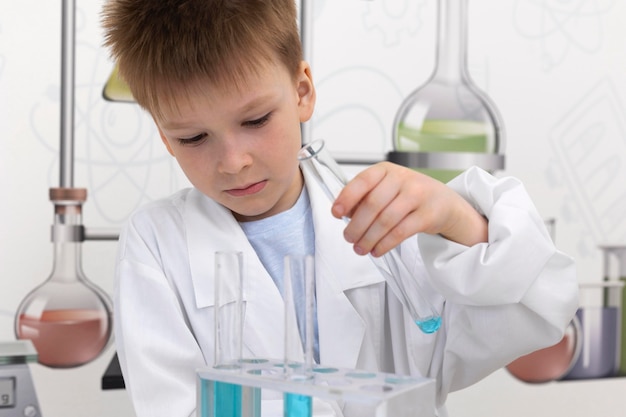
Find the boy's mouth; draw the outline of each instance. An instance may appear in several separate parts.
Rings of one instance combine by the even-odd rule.
[[[259,182],[258,182],[238,188],[233,188],[224,191],[228,194],[235,197],[239,197],[251,195],[256,193],[260,191],[264,188],[268,181],[264,180]]]

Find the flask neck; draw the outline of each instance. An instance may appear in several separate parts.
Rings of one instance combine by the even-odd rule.
[[[54,242],[54,257],[53,268],[50,280],[57,282],[68,282],[83,281],[82,262],[82,250],[80,242]]]
[[[437,34],[436,65],[433,78],[448,81],[463,81],[468,79],[467,74],[467,0],[439,0],[438,5],[438,25]]]
[[[55,207],[54,223],[52,227],[52,239],[54,248],[53,257],[54,255],[53,269],[50,280],[57,282],[66,282],[79,281],[83,280],[82,263],[82,243],[84,236],[80,204],[72,205],[72,204]]]

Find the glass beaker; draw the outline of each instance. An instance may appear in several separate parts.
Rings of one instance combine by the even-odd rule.
[[[429,79],[421,86],[415,90],[402,102],[395,116],[392,135],[394,150],[387,155],[389,161],[413,168],[443,182],[447,182],[472,165],[491,171],[504,168],[504,127],[497,109],[488,96],[476,87],[469,75],[467,68],[467,0],[438,0],[438,25],[435,69]]]
[[[601,245],[598,247],[602,250],[603,256],[603,276],[605,281],[610,282],[621,282],[626,283],[626,245]],[[619,375],[626,376],[626,315],[622,307],[621,324],[621,333],[620,360]],[[621,305],[624,306],[626,302],[626,293],[622,291],[622,296]]]
[[[586,283],[580,284],[580,303],[576,316],[580,322],[581,334],[580,340],[581,350],[578,359],[572,368],[563,378],[568,380],[610,377],[616,375],[619,369],[620,353],[620,338],[622,307],[622,297],[624,282],[609,281],[597,283]]]
[[[441,324],[440,314],[424,296],[419,282],[411,276],[408,269],[402,260],[396,247],[380,258],[376,258],[370,255],[370,258],[384,278],[395,295],[409,312],[415,323],[424,333],[432,333],[438,330]],[[316,179],[330,200],[334,201],[347,181],[339,166],[324,147],[324,141],[316,140],[303,146],[298,155],[301,167]],[[346,223],[350,219],[345,218]]]
[[[82,207],[87,195],[86,189],[78,188],[50,188],[50,199],[54,204],[55,210],[54,223],[52,227],[52,240],[54,244],[54,261],[52,273],[45,282],[31,291],[22,301],[18,308],[15,320],[15,331],[17,339],[30,339],[35,346],[39,356],[39,363],[51,367],[65,368],[79,366],[89,362],[97,357],[107,346],[110,340],[112,323],[111,303],[107,294],[87,279],[82,270],[81,250],[84,237],[84,228],[81,221]]]

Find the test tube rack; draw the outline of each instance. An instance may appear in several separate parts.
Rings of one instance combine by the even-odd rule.
[[[322,399],[356,403],[371,409],[376,417],[433,417],[435,413],[435,387],[434,380],[420,377],[411,377],[394,374],[314,365],[310,371],[311,378],[305,379],[294,379],[285,369],[284,361],[276,360],[254,359],[241,361],[240,366],[221,369],[206,367],[197,370],[197,417],[222,417],[215,414],[215,383],[227,383],[245,388],[241,400],[248,403],[241,405],[242,417],[256,417],[261,412],[245,410],[255,410],[254,401],[259,401],[260,389],[268,389],[285,393],[305,395]],[[254,395],[249,394],[256,391]]]

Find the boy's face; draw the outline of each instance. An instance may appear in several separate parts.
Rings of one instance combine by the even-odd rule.
[[[164,144],[177,161],[192,184],[203,193],[231,210],[239,221],[258,220],[287,210],[295,203],[303,186],[297,158],[301,143],[300,124],[311,117],[315,101],[315,93],[308,65],[303,62],[295,80],[281,64],[271,64],[264,67],[257,75],[253,73],[248,77],[244,89],[208,86],[208,90],[191,95],[189,99],[177,101],[178,111],[164,111],[163,116],[155,120]]]

